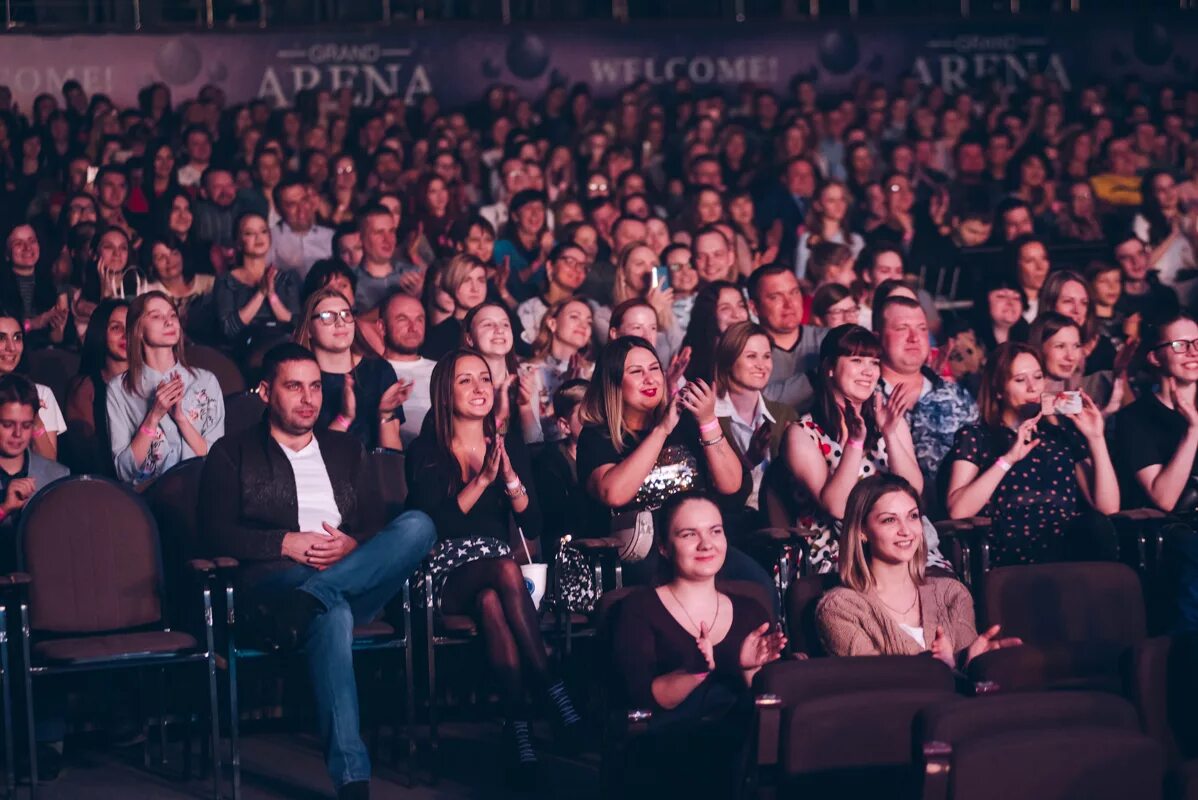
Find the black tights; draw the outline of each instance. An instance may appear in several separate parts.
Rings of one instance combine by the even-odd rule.
[[[454,569],[446,576],[441,598],[441,609],[447,614],[469,614],[479,622],[491,666],[503,692],[505,708],[509,719],[519,718],[525,689],[522,677],[522,665],[542,688],[550,683],[549,666],[536,609],[526,588],[521,570],[511,557],[501,557],[476,560]]]

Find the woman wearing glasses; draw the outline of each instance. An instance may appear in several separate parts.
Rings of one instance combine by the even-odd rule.
[[[312,350],[321,369],[323,400],[317,423],[318,427],[351,433],[361,440],[368,452],[379,446],[402,451],[400,428],[404,419],[402,405],[411,390],[412,383],[399,383],[391,366],[382,359],[369,355],[357,340],[355,318],[349,300],[337,290],[326,287],[315,292],[306,303],[295,338],[296,342]]]
[[[1151,505],[1166,512],[1198,510],[1198,481],[1195,477],[1198,446],[1198,324],[1189,315],[1177,314],[1158,326],[1146,329],[1147,361],[1160,380],[1156,392],[1146,393],[1116,415],[1114,445],[1127,479],[1125,484],[1134,495],[1128,499],[1129,508]]]

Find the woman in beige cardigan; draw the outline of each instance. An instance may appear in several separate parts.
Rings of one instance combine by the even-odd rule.
[[[1019,638],[999,638],[998,624],[981,634],[976,632],[972,600],[966,588],[956,579],[924,576],[926,556],[918,493],[902,477],[880,473],[861,480],[848,496],[838,556],[841,587],[829,591],[820,601],[816,614],[820,637],[825,650],[832,655],[913,655],[928,651],[951,667],[962,667],[983,652],[1022,644]]]

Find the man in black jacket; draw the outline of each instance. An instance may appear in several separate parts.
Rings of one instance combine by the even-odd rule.
[[[295,344],[281,344],[266,354],[259,390],[269,409],[263,424],[217,442],[208,455],[202,477],[200,506],[204,533],[212,556],[233,556],[242,562],[239,578],[264,639],[278,649],[303,648],[307,656],[328,770],[341,798],[368,798],[370,761],[361,737],[351,647],[353,626],[373,621],[437,541],[431,519],[420,511],[405,512],[372,536],[380,521],[368,494],[357,489],[365,484],[366,456],[358,439],[341,432],[313,430],[322,402],[320,369],[311,352]]]

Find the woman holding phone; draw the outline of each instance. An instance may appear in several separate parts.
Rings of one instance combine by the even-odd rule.
[[[1081,394],[1081,413],[1048,417],[1040,410],[1045,384],[1044,370],[1038,352],[1028,345],[1008,341],[991,354],[984,369],[979,397],[980,422],[961,428],[947,460],[950,470],[947,505],[951,519],[984,515],[992,519],[992,562],[999,565],[1060,560],[1068,527],[1089,507],[1108,515],[1119,511],[1119,485],[1106,443],[1102,413],[1087,395]]]

